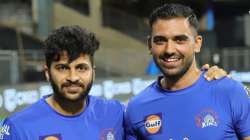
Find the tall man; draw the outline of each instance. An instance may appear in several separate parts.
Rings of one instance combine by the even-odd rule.
[[[148,42],[150,51],[154,60],[162,72],[163,76],[159,78],[129,102],[125,117],[126,122],[127,140],[133,140],[137,139],[144,140],[231,140],[241,139],[246,140],[250,140],[250,102],[247,93],[242,84],[231,79],[226,78],[210,81],[204,79],[205,72],[200,70],[196,65],[195,54],[200,52],[202,41],[202,37],[197,33],[198,27],[198,21],[192,9],[186,6],[177,4],[166,4],[154,10],[150,17],[151,35]]]
[[[89,91],[91,88],[95,74],[94,65],[94,56],[95,52],[99,47],[99,42],[93,34],[77,26],[66,26],[55,30],[45,41],[45,56],[46,60],[45,71],[46,77],[53,89],[54,93],[41,99],[41,100],[20,112],[14,114],[6,119],[2,127],[2,134],[0,139],[9,140],[100,140],[122,140],[124,135],[123,124],[123,106],[118,101],[110,100],[109,101],[88,95]]]

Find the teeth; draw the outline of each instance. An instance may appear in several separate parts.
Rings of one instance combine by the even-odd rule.
[[[175,58],[174,58],[170,58],[165,60],[168,62],[174,62],[179,60]]]

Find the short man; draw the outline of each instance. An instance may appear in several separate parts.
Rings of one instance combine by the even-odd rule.
[[[232,140],[241,139],[246,140],[250,140],[250,102],[247,93],[242,84],[226,77],[218,80],[208,81],[204,79],[205,72],[200,70],[196,65],[195,54],[200,52],[202,41],[202,37],[197,33],[198,27],[198,22],[196,16],[191,8],[177,4],[166,4],[154,10],[150,17],[151,35],[149,39],[149,48],[154,60],[164,76],[158,78],[158,79],[130,101],[127,108],[125,116],[127,139],[132,140],[138,139],[143,140]]]
[[[123,113],[124,107],[117,101],[111,100],[109,101],[88,95],[89,91],[91,88],[95,74],[94,65],[94,53],[99,47],[99,42],[96,38],[93,33],[90,33],[78,26],[65,26],[54,31],[45,41],[45,54],[46,62],[45,69],[46,79],[50,82],[54,92],[54,94],[45,97],[29,107],[20,112],[14,114],[6,119],[2,127],[2,139],[7,140],[100,140],[98,139],[120,140],[124,138],[123,121]]]

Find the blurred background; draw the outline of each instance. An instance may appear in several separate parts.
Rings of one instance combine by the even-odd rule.
[[[250,84],[250,0],[244,0],[156,0],[0,0],[0,67],[0,120],[10,114],[28,105],[33,103],[43,96],[52,92],[50,86],[46,81],[43,72],[43,39],[54,29],[64,25],[79,25],[92,31],[95,32],[101,43],[101,48],[97,53],[95,58],[97,67],[96,72],[96,80],[91,92],[92,95],[102,96],[109,99],[114,98],[118,99],[126,103],[131,96],[135,95],[154,80],[159,73],[152,60],[146,45],[146,38],[149,33],[148,16],[152,9],[165,3],[180,3],[188,5],[194,9],[198,16],[201,26],[199,31],[204,40],[202,50],[197,59],[199,65],[207,63],[211,65],[217,65],[223,68],[231,74],[233,78],[240,81],[249,86]]]

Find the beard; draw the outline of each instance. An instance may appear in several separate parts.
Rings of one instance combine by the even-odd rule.
[[[50,83],[53,90],[55,99],[59,101],[73,102],[77,102],[85,100],[89,94],[90,91],[93,83],[93,75],[91,81],[88,83],[86,85],[79,82],[68,82],[64,83],[59,87],[55,82],[51,76],[50,74],[51,79],[50,77]],[[66,91],[61,90],[65,87],[72,85],[72,84],[82,87],[83,91],[79,93],[79,95],[77,97],[71,98],[66,95],[68,94],[64,92]]]
[[[176,69],[171,71],[171,69],[166,68],[160,64],[161,62],[156,61],[160,59],[161,58],[156,58],[154,55],[153,59],[155,62],[155,63],[160,70],[161,72],[164,76],[165,77],[172,81],[176,81],[182,77],[187,72],[191,66],[193,62],[193,58],[194,60],[193,56],[192,58],[187,58],[186,61],[183,59],[181,60],[184,60],[182,65],[179,66],[173,69]],[[163,57],[162,55],[161,57]]]

